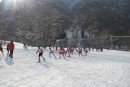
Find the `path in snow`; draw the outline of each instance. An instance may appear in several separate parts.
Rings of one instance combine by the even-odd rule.
[[[43,61],[40,64],[36,62],[38,61],[37,56],[35,53],[37,49],[15,49],[14,59],[13,60],[9,60],[5,57],[4,56],[1,60],[3,64],[3,66],[0,62],[0,87],[129,87],[130,85],[130,54],[129,52],[117,51],[106,51],[102,53],[100,52],[90,52],[88,56],[84,56],[78,59],[78,55],[73,55],[72,58],[67,58],[66,60],[62,59],[58,59],[50,58],[48,56],[48,51],[45,52],[44,55],[47,61],[45,64]]]

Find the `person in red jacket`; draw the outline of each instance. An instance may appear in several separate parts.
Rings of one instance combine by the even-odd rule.
[[[10,52],[9,57],[12,58],[13,58],[14,45],[13,40],[9,43],[9,48]]]

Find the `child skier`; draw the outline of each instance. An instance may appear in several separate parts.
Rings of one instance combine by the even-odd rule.
[[[70,52],[73,56],[74,50],[74,48],[70,48]]]
[[[61,60],[61,54],[65,60],[65,56],[64,53],[65,55],[65,50],[61,47],[59,52],[59,56]]]
[[[49,49],[50,49],[49,55],[51,58],[51,53],[56,59],[56,56],[55,56],[53,51],[50,47]]]
[[[79,58],[81,54],[83,56],[82,52],[82,48],[79,48],[78,52],[79,54]]]
[[[40,57],[42,57],[44,61],[46,61],[44,57],[43,56],[43,52],[44,52],[40,47],[39,45],[37,52],[36,53],[36,54],[39,53],[39,61],[37,62],[40,62]]]
[[[71,54],[70,48],[67,48],[68,57],[70,57],[70,52]]]

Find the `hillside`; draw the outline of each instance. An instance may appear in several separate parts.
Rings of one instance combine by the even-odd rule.
[[[66,59],[59,59],[57,52],[56,53],[57,59],[54,59],[52,55],[51,59],[48,55],[49,51],[46,49],[44,49],[44,56],[47,61],[48,62],[45,62],[37,63],[38,59],[36,53],[35,55],[36,49],[37,48],[22,49],[21,47],[24,45],[15,43],[16,46],[18,46],[14,53],[14,57],[15,58],[11,59],[6,58],[6,50],[4,56],[0,58],[0,86],[3,87],[128,87],[130,84],[129,85],[130,79],[130,70],[129,72],[130,66],[130,60],[129,56],[130,56],[129,52],[119,51],[110,50],[110,51],[105,50],[104,52],[98,52],[92,51],[88,53],[88,56],[83,56],[79,58],[77,54],[72,55],[71,58],[66,57]]]

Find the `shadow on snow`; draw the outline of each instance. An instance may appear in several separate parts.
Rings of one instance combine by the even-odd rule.
[[[9,58],[5,58],[5,62],[9,65],[13,65],[14,64],[13,59]]]

